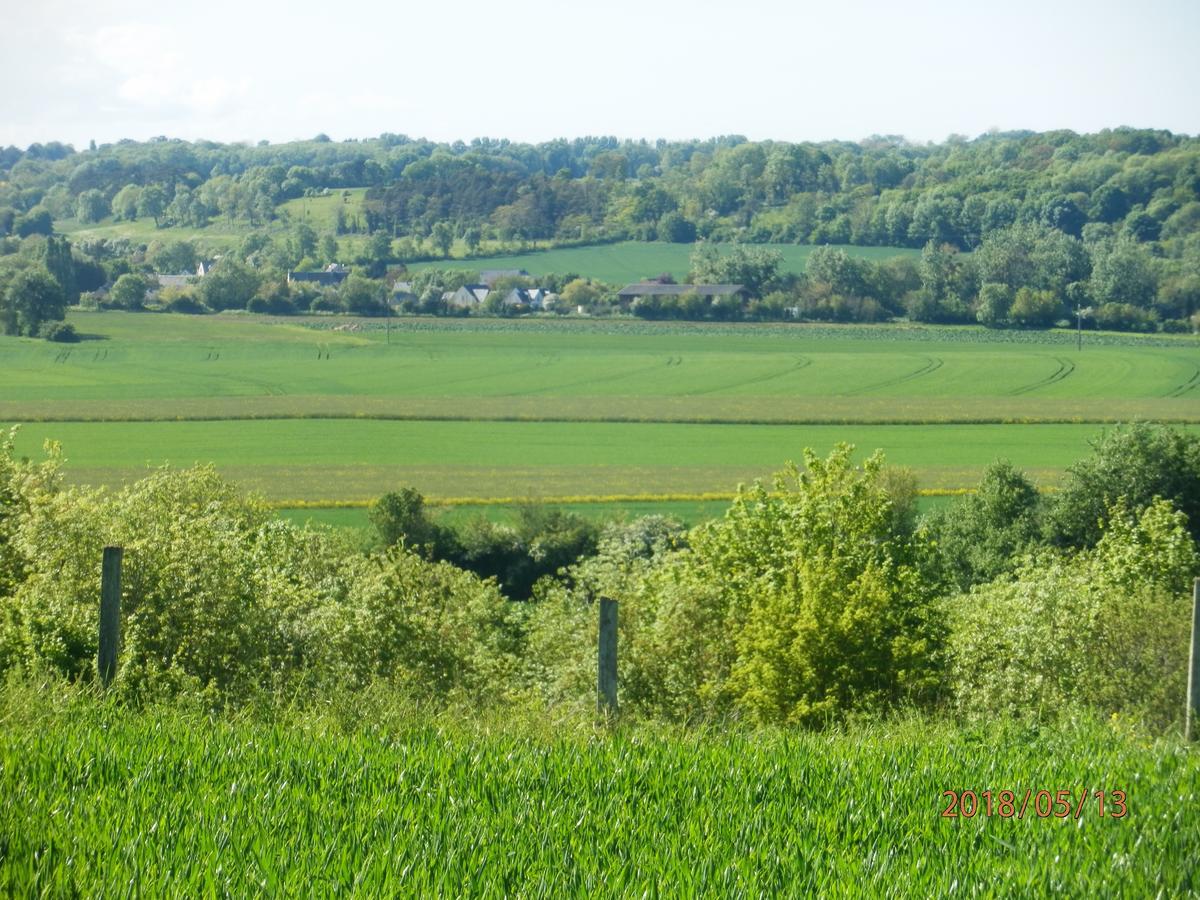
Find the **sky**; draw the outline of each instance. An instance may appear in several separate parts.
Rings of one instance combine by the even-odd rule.
[[[586,4],[547,0],[424,2],[206,0],[202,3],[165,0],[1,0],[0,146],[57,140],[76,146],[153,137],[274,143],[326,134],[338,141],[388,132],[445,141],[489,137],[532,142],[592,135],[677,140],[739,133],[753,140],[859,140],[874,134],[901,135],[919,142],[1017,129],[1090,131],[1126,125],[1200,134],[1200,3],[1195,0],[1048,0],[867,2],[863,0],[616,0]]]

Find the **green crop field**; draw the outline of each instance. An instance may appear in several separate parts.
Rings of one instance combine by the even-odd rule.
[[[1200,757],[1171,742],[1142,746],[1098,727],[1028,731],[1009,726],[957,729],[919,722],[878,725],[844,733],[659,734],[630,729],[607,735],[560,728],[556,737],[523,734],[520,728],[447,725],[412,716],[342,729],[303,720],[291,725],[228,722],[164,711],[140,714],[78,704],[73,711],[48,716],[9,714],[0,741],[0,889],[6,896],[116,896],[131,891],[152,896],[282,896],[348,894],[367,896],[825,896],[1064,895],[1189,896],[1198,886],[1200,827],[1194,814]],[[946,790],[975,791],[980,809],[971,816],[943,817]],[[1068,816],[1037,815],[1037,791],[1069,791]],[[1003,789],[1033,796],[1022,817],[997,805]],[[983,792],[995,794],[989,817]]]
[[[695,502],[697,493],[730,493],[739,482],[770,474],[809,446],[822,453],[839,441],[885,450],[891,462],[913,468],[925,488],[967,488],[989,462],[1004,456],[1050,486],[1106,423],[1142,418],[1200,425],[1200,343],[1193,336],[1149,338],[1089,334],[1080,353],[1071,333],[991,332],[976,328],[686,325],[615,320],[361,320],[327,317],[275,320],[246,315],[206,316],[72,312],[71,321],[90,339],[69,346],[0,338],[0,362],[5,372],[0,422],[24,424],[17,447],[33,457],[46,438],[62,441],[72,482],[115,484],[140,476],[150,466],[213,462],[228,476],[278,502],[363,500],[411,483],[432,498],[557,498]]]
[[[143,476],[149,466],[212,463],[236,481],[275,500],[365,500],[408,483],[432,498],[538,498],[586,495],[663,495],[731,491],[737,483],[768,476],[809,446],[822,455],[842,440],[867,451],[882,447],[891,463],[913,468],[924,488],[954,488],[972,486],[989,462],[1005,457],[1046,485],[1053,482],[1062,469],[1088,452],[1088,440],[1099,431],[1092,425],[707,425],[676,423],[413,421],[341,419],[244,420],[240,421],[35,423],[21,430],[17,450],[32,457],[45,438],[62,441],[73,481],[113,484]]]
[[[534,276],[549,273],[573,273],[613,284],[633,282],[668,272],[681,281],[689,271],[689,259],[696,246],[688,244],[626,241],[612,244],[535,251],[526,253],[412,264],[413,272],[427,268],[524,269]],[[760,244],[753,248],[778,250],[783,256],[782,271],[803,272],[808,258],[814,247],[806,245],[780,244]],[[919,256],[920,251],[905,248],[844,246],[845,250],[853,256],[876,261],[897,256]]]

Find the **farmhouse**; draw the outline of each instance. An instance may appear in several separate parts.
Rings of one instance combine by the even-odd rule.
[[[544,309],[547,299],[553,296],[542,288],[537,288],[514,288],[504,296],[502,303],[508,307],[522,306],[536,310]]]
[[[317,272],[298,272],[288,271],[287,276],[288,283],[300,282],[305,283],[314,283],[324,287],[339,285],[348,275],[351,270],[336,263],[331,263],[325,270]]]
[[[449,305],[466,308],[475,307],[482,303],[491,291],[486,284],[469,284],[461,287],[456,291],[444,294],[443,298]]]
[[[640,282],[627,285],[618,294],[619,300],[625,305],[639,298],[650,297],[677,296],[694,293],[711,301],[721,298],[744,298],[746,293],[744,286],[737,284],[664,284],[657,282]]]

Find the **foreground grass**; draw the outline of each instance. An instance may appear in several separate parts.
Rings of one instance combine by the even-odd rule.
[[[1175,743],[1139,744],[1098,726],[1036,730],[999,725],[971,730],[922,722],[876,725],[835,734],[741,733],[680,734],[629,726],[610,734],[584,728],[470,724],[467,719],[365,714],[348,725],[317,714],[268,723],[220,720],[168,711],[132,712],[76,701],[53,713],[8,708],[0,743],[0,891],[11,896],[414,895],[556,896],[762,895],[905,896],[1075,895],[1188,896],[1200,889],[1200,823],[1193,814],[1200,789],[1200,755]],[[1093,799],[1078,818],[943,818],[943,790],[1126,790],[1128,816],[1101,818]]]

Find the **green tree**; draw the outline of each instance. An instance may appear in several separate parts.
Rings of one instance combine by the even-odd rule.
[[[152,183],[143,187],[137,202],[137,214],[141,217],[150,217],[154,219],[156,227],[160,227],[162,218],[168,202],[166,191],[161,185]]]
[[[70,242],[64,237],[50,235],[42,242],[36,257],[59,284],[69,305],[77,304],[79,297],[79,292],[76,274],[76,267]]]
[[[44,267],[39,265],[20,272],[10,281],[4,295],[4,324],[6,333],[12,335],[36,336],[44,323],[65,320],[67,299],[61,286]]]
[[[325,234],[320,237],[318,249],[320,261],[325,264],[337,263],[339,248],[336,238],[330,234]]]
[[[1157,427],[1140,423],[1105,432],[1093,442],[1091,455],[1067,468],[1067,478],[1049,508],[1046,523],[1048,539],[1061,546],[1085,547],[1094,545],[1099,539],[1111,508],[1118,498],[1123,498],[1131,512],[1137,513],[1157,498],[1169,499],[1185,516],[1193,538],[1200,539],[1200,436],[1169,427]]]
[[[464,229],[462,237],[467,250],[469,254],[475,254],[480,248],[482,241],[482,229],[478,226],[472,225]]]
[[[452,227],[446,222],[437,222],[433,227],[431,234],[431,240],[434,246],[443,257],[448,257],[450,249],[454,241],[454,235]]]
[[[1014,323],[1022,326],[1049,327],[1064,315],[1062,303],[1052,291],[1037,291],[1026,287],[1018,290],[1009,310],[1009,314]]]
[[[129,273],[119,276],[110,293],[110,302],[119,308],[132,311],[142,309],[149,289],[152,285],[149,278],[141,274]]]
[[[96,189],[90,189],[81,193],[77,199],[77,208],[76,215],[80,222],[87,223],[97,223],[111,213],[109,203],[102,192]]]
[[[142,188],[135,184],[127,184],[116,193],[112,200],[111,206],[114,217],[121,220],[132,221],[137,218]]]
[[[352,273],[338,288],[338,296],[343,309],[356,315],[371,316],[385,315],[388,311],[386,300],[386,287],[381,283]]]
[[[1000,326],[1007,322],[1012,301],[1012,294],[1007,285],[993,282],[986,282],[981,287],[976,309],[976,318],[980,323],[990,327]]]
[[[444,551],[446,536],[442,528],[429,519],[423,495],[413,488],[406,486],[397,491],[384,494],[370,507],[369,518],[380,543],[387,548],[402,543],[407,547],[424,555],[432,555],[438,548]]]
[[[260,280],[254,271],[234,260],[224,260],[200,281],[198,287],[200,298],[205,305],[216,311],[231,309],[244,309],[259,287]]]
[[[976,584],[992,580],[1018,565],[1023,554],[1037,548],[1041,539],[1041,499],[1032,483],[1007,461],[998,461],[986,469],[975,493],[959,500],[949,507],[930,514],[925,521],[925,529],[936,542],[937,553],[943,570],[959,590],[966,591]]]
[[[28,237],[34,235],[43,235],[48,236],[53,233],[53,223],[50,211],[41,206],[35,206],[26,213],[17,217],[14,221],[13,232],[19,237]]]

